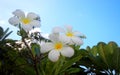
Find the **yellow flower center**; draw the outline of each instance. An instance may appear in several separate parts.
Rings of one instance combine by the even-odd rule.
[[[70,37],[74,36],[72,32],[68,32],[65,34],[69,37]]]
[[[59,42],[60,43],[56,43],[54,46],[56,50],[58,50],[62,49],[63,45],[63,44]]]
[[[28,24],[32,21],[28,18],[22,18],[21,20],[23,24]]]

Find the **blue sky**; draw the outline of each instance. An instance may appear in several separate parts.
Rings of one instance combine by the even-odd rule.
[[[102,41],[107,43],[110,41],[114,41],[118,43],[120,46],[120,36],[119,32],[120,26],[120,0],[22,0],[1,0],[0,3],[0,12],[1,10],[0,17],[0,26],[1,26],[5,29],[9,27],[10,29],[10,30],[14,31],[9,37],[9,38],[18,39],[20,39],[19,38],[16,33],[17,33],[17,28],[13,26],[8,23],[8,19],[14,15],[11,14],[14,10],[19,9],[20,9],[26,12],[34,12],[41,16],[41,29],[43,33],[50,33],[53,27],[58,26],[64,27],[64,25],[72,25],[74,30],[80,31],[82,33],[86,35],[87,39],[84,40],[84,45],[81,47],[91,46],[95,45],[99,42]]]

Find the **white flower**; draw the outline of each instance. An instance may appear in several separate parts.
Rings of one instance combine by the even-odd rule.
[[[79,32],[74,31],[73,33],[72,28],[72,26],[66,26],[66,30],[65,32],[62,28],[58,27],[53,28],[53,32],[57,34],[61,33],[60,32],[64,32],[63,36],[62,33],[61,36],[58,37],[62,40],[60,41],[63,41],[70,45],[82,45],[83,43],[82,39],[80,37],[81,34],[82,36],[84,35]]]
[[[66,26],[66,31],[64,32],[65,34],[61,36],[60,35],[61,40],[65,41],[70,45],[75,45],[73,44],[78,45],[82,45],[83,43],[82,39],[78,36],[82,34],[79,32],[74,31],[73,33],[72,28],[71,26]]]
[[[60,27],[55,27],[52,29],[52,33],[57,33],[64,32],[64,29]]]
[[[59,59],[60,55],[67,57],[70,57],[74,55],[74,51],[73,48],[72,48],[67,45],[66,44],[66,43],[61,41],[58,34],[58,36],[55,36],[57,35],[53,33],[53,34],[50,35],[50,40],[53,42],[48,42],[41,45],[41,53],[44,53],[50,51],[48,55],[48,57],[51,61],[55,62]]]
[[[26,17],[25,15],[26,14],[22,11],[18,9],[13,12],[14,17],[12,17],[9,19],[9,23],[13,25],[19,25],[20,23],[21,27],[26,31],[29,31],[30,30],[34,27],[40,27],[40,21],[35,19],[39,18],[40,17],[36,14],[32,12],[28,13]]]

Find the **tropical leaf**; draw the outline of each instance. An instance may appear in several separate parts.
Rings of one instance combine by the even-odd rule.
[[[113,68],[118,72],[120,73],[120,48],[118,48],[114,50],[114,52],[112,60],[113,62],[111,63],[115,66]]]
[[[63,65],[63,66],[60,71],[61,71],[61,73],[65,71],[75,63],[81,59],[82,57],[80,50],[76,52],[76,55],[71,58],[68,58],[70,59],[66,61]]]
[[[34,43],[31,44],[32,53],[34,57],[37,56],[39,57],[40,55],[40,46],[38,44]]]
[[[3,30],[0,26],[0,41],[6,40],[4,39],[9,36],[12,32],[13,31],[8,32],[9,30],[9,28],[7,28],[4,32]]]
[[[4,31],[2,27],[0,27],[0,40],[2,38]]]
[[[79,68],[71,68],[67,70],[67,73],[70,74],[68,75],[77,73],[82,70]]]
[[[108,63],[106,59],[106,55],[107,51],[105,50],[105,46],[106,44],[102,42],[100,42],[100,44],[99,42],[97,46],[98,48],[98,52],[100,57],[107,66],[108,66]]]

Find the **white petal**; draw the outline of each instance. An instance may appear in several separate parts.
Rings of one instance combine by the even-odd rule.
[[[7,21],[11,24],[14,25],[18,25],[19,23],[19,19],[16,17],[12,17]]]
[[[41,45],[41,51],[40,49],[41,53],[43,53],[47,52],[53,49],[53,44],[51,43],[45,43]]]
[[[61,35],[60,37],[60,41],[61,41],[67,44],[71,45],[75,44],[74,43],[71,38],[72,37],[69,37],[65,35]]]
[[[52,42],[56,42],[59,41],[59,34],[57,33],[53,33],[49,35],[49,37]]]
[[[32,12],[31,12],[27,14],[27,18],[28,18],[32,20],[40,17],[36,14]]]
[[[69,38],[65,35],[60,35],[59,38],[59,40],[66,44],[70,42],[71,39]]]
[[[21,17],[25,17],[25,14],[22,10],[18,9],[16,10],[12,13],[16,16]]]
[[[72,26],[68,25],[66,27],[67,31],[71,31],[70,32],[72,31]]]
[[[64,29],[60,27],[55,27],[52,29],[52,33],[55,33],[64,32]]]
[[[74,44],[78,45],[82,45],[83,43],[82,39],[78,37],[73,37],[72,40],[74,43]]]
[[[32,21],[31,21],[29,25],[31,25],[33,28],[33,26],[36,27],[40,27],[40,21],[34,20]]]
[[[31,23],[27,24],[22,24],[22,27],[25,31],[29,31],[33,29],[33,27],[37,28],[35,27],[40,27],[40,25],[39,21],[32,21]]]
[[[61,54],[64,56],[68,57],[72,57],[74,54],[74,50],[70,47],[65,47],[61,50]]]
[[[27,32],[33,29],[33,27],[29,25],[26,25],[22,24],[22,28]]]
[[[53,50],[49,52],[48,57],[51,61],[56,62],[58,60],[60,55],[59,51]]]
[[[41,40],[39,44],[40,46],[46,43],[44,42],[46,41]]]
[[[70,45],[74,45],[75,44],[71,38],[68,44]]]

